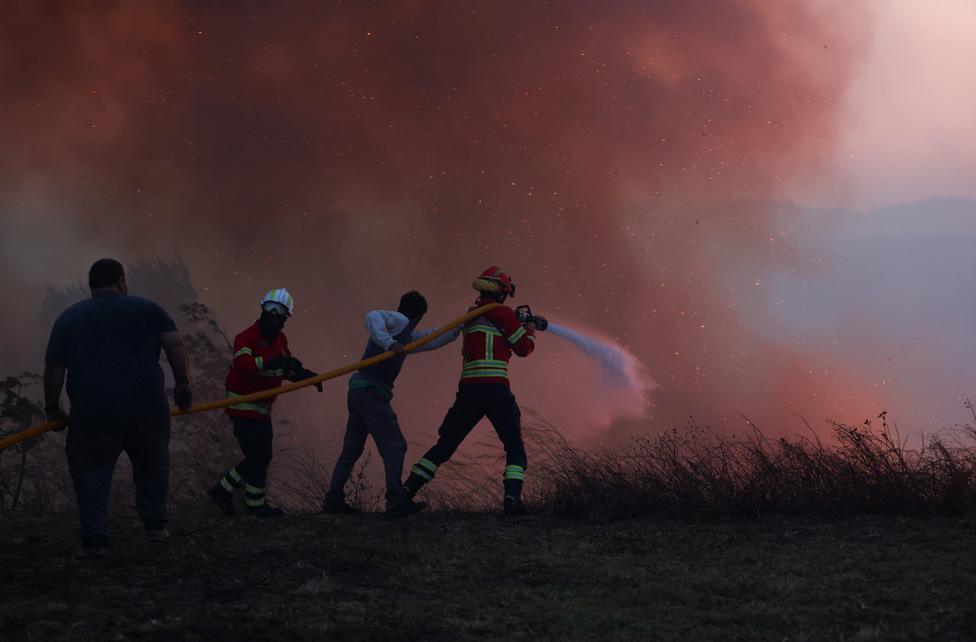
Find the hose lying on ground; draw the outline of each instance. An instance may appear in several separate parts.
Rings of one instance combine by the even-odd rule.
[[[208,411],[243,403],[250,403],[293,391],[338,377],[393,357],[395,353],[390,350],[376,356],[360,361],[299,381],[286,384],[276,388],[249,394],[193,406],[184,412],[176,408],[170,410],[171,417]],[[454,328],[499,306],[497,303],[491,303],[477,308],[439,328],[434,332],[404,346],[405,352],[410,352],[424,345]],[[22,431],[0,438],[0,451],[23,441],[40,435],[45,432],[63,427],[65,423],[62,419],[36,425]]]

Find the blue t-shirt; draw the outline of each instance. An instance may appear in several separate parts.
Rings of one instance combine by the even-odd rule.
[[[150,415],[169,410],[164,390],[164,375],[159,363],[161,347],[160,334],[177,330],[175,323],[159,305],[146,299],[120,294],[103,296],[79,302],[63,312],[54,323],[45,357],[46,365],[65,365],[67,369],[67,392],[72,412],[102,412]]]

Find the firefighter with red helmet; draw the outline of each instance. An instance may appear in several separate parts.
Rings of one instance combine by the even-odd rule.
[[[261,314],[257,321],[235,337],[233,361],[226,380],[227,397],[233,398],[279,387],[283,379],[297,381],[312,377],[315,373],[304,368],[301,361],[291,355],[283,328],[294,307],[293,299],[286,289],[280,288],[267,293],[261,300]],[[207,493],[227,516],[234,515],[233,492],[243,486],[245,493],[245,511],[249,515],[261,518],[276,517],[282,514],[281,509],[267,504],[265,496],[267,469],[273,456],[272,445],[273,435],[271,412],[275,396],[263,400],[233,404],[226,411],[245,458],[221,478]],[[319,383],[316,388],[321,392],[323,387]]]
[[[511,354],[526,358],[533,350],[537,317],[521,322],[513,309],[507,306],[499,306],[463,324],[463,365],[455,402],[446,415],[438,431],[439,440],[412,468],[404,486],[408,498],[412,498],[424,484],[433,479],[439,466],[447,461],[478,422],[487,415],[503,445],[506,455],[506,464],[503,476],[503,509],[506,515],[523,513],[521,495],[527,460],[521,433],[520,410],[510,389],[508,369]],[[515,285],[509,276],[496,266],[491,266],[473,281],[473,286],[479,293],[474,307],[503,302],[515,293]]]

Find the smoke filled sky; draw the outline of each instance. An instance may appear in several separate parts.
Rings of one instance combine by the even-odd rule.
[[[12,2],[0,9],[0,217],[3,289],[19,303],[4,322],[3,372],[38,368],[46,333],[35,320],[45,288],[78,280],[97,257],[184,259],[200,295],[233,333],[252,322],[260,294],[273,287],[289,287],[299,306],[287,332],[306,364],[325,370],[359,357],[363,343],[362,314],[373,307],[393,307],[401,291],[417,287],[430,298],[429,324],[457,316],[472,301],[471,279],[487,265],[500,264],[516,278],[520,302],[568,326],[591,330],[631,351],[659,388],[623,402],[601,386],[599,368],[564,343],[545,336],[535,356],[512,367],[519,400],[579,439],[610,439],[641,430],[666,430],[693,415],[703,423],[737,429],[746,414],[774,434],[799,429],[795,416],[857,422],[886,408],[911,427],[926,428],[965,419],[962,402],[975,367],[943,358],[976,350],[966,331],[974,315],[968,275],[976,265],[962,253],[976,226],[976,92],[971,81],[976,51],[976,7],[962,0],[866,2],[633,2],[88,2]],[[408,361],[395,404],[430,433],[453,395],[459,356],[452,348]],[[315,417],[341,424],[341,399],[326,395]],[[954,260],[933,266],[925,257],[952,250]],[[927,198],[959,197],[934,209]],[[875,207],[902,204],[897,217]]]

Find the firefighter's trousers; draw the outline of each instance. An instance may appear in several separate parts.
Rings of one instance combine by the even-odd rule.
[[[455,402],[446,415],[438,431],[439,438],[436,444],[424,455],[425,459],[439,466],[448,460],[479,421],[487,416],[503,445],[508,466],[517,466],[524,470],[527,460],[521,434],[520,411],[513,394],[507,385],[498,383],[472,383],[460,385]]]

